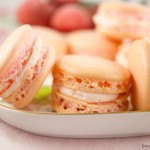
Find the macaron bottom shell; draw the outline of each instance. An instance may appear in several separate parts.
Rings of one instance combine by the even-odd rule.
[[[119,25],[107,27],[108,26],[100,27],[97,28],[98,32],[99,32],[112,39],[119,40],[117,41],[121,41],[126,38],[134,40],[136,39],[140,39],[144,37],[149,35],[150,32],[148,28],[146,27],[143,29],[142,30],[140,26],[136,26],[136,28],[134,25],[132,26],[124,24],[119,24]]]
[[[60,93],[56,91],[53,91],[52,94],[52,102],[51,102],[53,107],[56,112],[67,113],[100,113],[115,112],[119,112],[127,110],[128,106],[128,102],[127,99],[128,95],[127,93],[123,94],[120,95],[117,99],[109,101],[110,102],[92,102],[92,99],[91,102],[88,102],[76,99],[73,98]]]

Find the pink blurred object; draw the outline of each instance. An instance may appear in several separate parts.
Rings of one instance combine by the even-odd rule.
[[[87,28],[91,28],[93,27],[93,23],[91,17],[91,15],[88,10],[87,10],[83,7],[76,4],[66,4],[60,7],[56,10],[55,11],[52,16],[49,23],[50,23],[50,26],[61,31],[70,31],[74,30]]]
[[[61,4],[66,3],[76,3],[80,0],[56,0],[54,1]]]
[[[49,18],[54,10],[55,8],[55,6],[48,3],[49,2],[38,0],[25,0],[19,7],[17,13],[17,17],[20,23],[26,24],[43,25],[48,25],[48,22]]]

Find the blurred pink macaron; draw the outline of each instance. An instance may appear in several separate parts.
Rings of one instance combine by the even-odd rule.
[[[56,54],[56,58],[57,57],[64,55],[68,53],[68,47],[65,37],[62,33],[51,28],[40,26],[32,26],[34,30],[38,35],[42,37],[44,44],[51,47],[51,45],[54,49]]]
[[[100,56],[106,58],[114,60],[112,59],[114,59],[118,49],[118,47],[120,43],[113,41],[106,37],[102,35],[93,30],[87,29],[85,30],[80,30],[72,32],[67,35],[67,39],[69,47],[70,53],[75,54],[84,54],[96,56]]]
[[[54,28],[58,30],[66,32],[81,29],[92,28],[93,26],[93,24],[90,12],[84,7],[77,4],[66,4],[59,7],[59,8],[55,10],[51,18],[50,17],[49,25]]]

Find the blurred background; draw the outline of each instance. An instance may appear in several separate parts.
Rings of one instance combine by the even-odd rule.
[[[136,38],[125,39],[129,37],[123,37],[125,38],[117,42],[114,37],[110,39],[110,38],[94,30],[99,30],[97,25],[93,22],[94,18],[94,15],[99,14],[101,7],[101,2],[105,2],[109,1],[113,2],[120,1],[124,1],[134,3],[140,3],[146,5],[150,5],[150,0],[12,0],[14,1],[6,0],[0,0],[0,45],[12,31],[19,26],[23,24],[30,24],[35,30],[37,34],[41,36],[45,44],[45,45],[54,47],[56,53],[56,57],[68,54],[87,54],[97,56],[101,56],[113,60],[118,59],[118,54],[122,53],[125,57],[125,63],[124,63],[126,67],[128,51],[131,43],[133,39],[135,40]],[[133,30],[136,26],[135,20],[133,21],[134,16],[129,23],[132,26]],[[123,58],[119,56],[119,62],[124,60]],[[107,21],[108,16],[104,19]],[[78,31],[80,32],[73,32]]]
[[[67,32],[82,28],[94,28],[94,25],[92,21],[92,17],[95,12],[96,12],[97,6],[101,1],[102,0],[12,0],[14,1],[6,0],[0,0],[0,44],[7,37],[10,32],[19,25],[29,23],[27,24],[38,25],[46,26],[52,28],[53,28],[60,31]],[[67,19],[63,22],[66,22],[66,24],[68,19],[74,18],[74,20],[78,22],[78,24],[78,25],[74,26],[70,25],[72,27],[65,26],[65,24],[59,25],[59,21],[60,23],[61,21],[66,18]],[[71,4],[78,5],[81,7],[79,8],[72,8],[71,7],[72,11],[70,11],[69,7],[64,8],[65,11],[62,10],[62,13],[60,9],[66,5],[70,5]],[[134,2],[136,2],[150,5],[150,0],[132,0]],[[82,25],[81,21],[80,24],[78,21],[78,15],[79,15],[84,18],[82,20],[86,19],[86,23]],[[65,14],[66,16],[61,17],[61,13]],[[131,1],[131,0],[124,0],[127,1]]]

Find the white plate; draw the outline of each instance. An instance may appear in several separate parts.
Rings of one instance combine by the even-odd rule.
[[[16,127],[26,131],[40,135],[59,137],[82,138],[95,138],[118,137],[126,137],[133,136],[150,135],[150,112],[129,112],[118,113],[96,114],[78,114],[74,115],[70,114],[71,115],[61,114],[57,114],[53,112],[41,112],[29,111],[17,110],[5,105],[4,103],[0,102],[0,118],[4,121]]]

